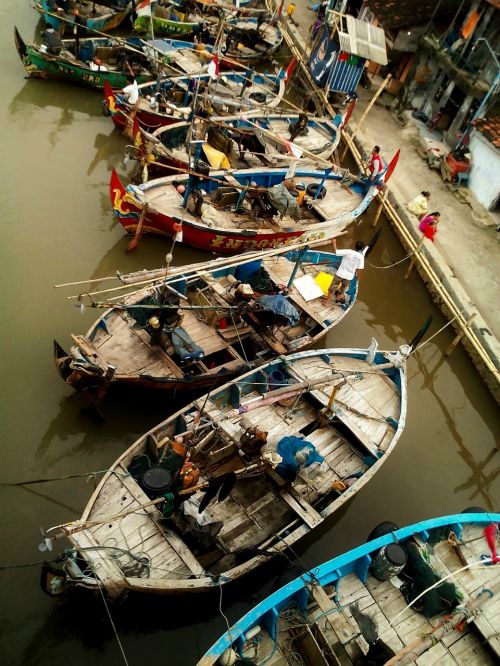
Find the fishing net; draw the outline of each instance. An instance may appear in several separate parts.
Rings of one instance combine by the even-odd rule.
[[[408,542],[403,545],[408,553],[408,562],[401,576],[405,581],[401,587],[401,591],[407,603],[411,602],[426,589],[440,580],[440,576],[436,573],[424,558],[420,549],[415,543]],[[427,592],[413,605],[414,610],[422,613],[425,617],[430,618],[453,609],[461,602],[461,596],[454,584],[445,581],[438,586]]]

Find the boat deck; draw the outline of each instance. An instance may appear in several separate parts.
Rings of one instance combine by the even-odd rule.
[[[254,230],[260,233],[279,233],[289,230],[307,229],[309,225],[317,225],[322,220],[327,220],[339,217],[352,211],[360,201],[359,196],[336,180],[329,180],[325,185],[327,191],[324,198],[316,201],[313,205],[319,219],[312,211],[308,211],[305,207],[301,208],[302,217],[298,222],[287,216],[266,219],[258,217],[253,218],[250,212],[250,205],[244,201],[241,212],[237,213],[230,209],[218,207],[215,201],[206,196],[202,207],[201,220],[182,207],[182,197],[171,182],[160,184],[144,192],[149,211],[171,218],[180,218],[187,222],[200,223],[215,231],[219,229],[224,231],[245,229]],[[317,179],[310,177],[305,177],[300,180],[307,186],[312,183],[317,183]]]
[[[177,534],[160,522],[161,514],[154,507],[140,508],[150,501],[148,497],[130,476],[126,467],[119,464],[96,499],[88,516],[88,520],[99,520],[104,517],[137,508],[137,512],[132,513],[110,523],[93,527],[73,536],[73,540],[81,547],[100,547],[95,550],[86,551],[86,558],[90,565],[98,574],[101,581],[111,592],[115,586],[119,588],[123,586],[127,575],[132,586],[134,578],[141,577],[133,570],[137,562],[128,553],[138,557],[145,554],[149,563],[149,578],[177,580],[203,574],[203,568],[187,548]]]
[[[395,428],[385,421],[381,422],[379,409],[384,405],[385,412],[397,419],[399,415],[400,397],[396,386],[389,380],[389,384],[378,374],[358,378],[339,388],[338,392],[340,408],[336,408],[338,416],[356,436],[357,442],[340,432],[334,423],[317,424],[318,410],[307,398],[291,399],[284,404],[274,403],[241,415],[235,415],[233,407],[229,405],[220,409],[209,398],[207,414],[218,424],[222,434],[230,441],[237,442],[241,435],[241,420],[268,432],[267,443],[263,450],[275,450],[277,444],[286,435],[299,435],[305,430],[304,439],[313,444],[326,463],[320,473],[312,479],[301,473],[289,487],[285,497],[267,484],[259,495],[257,504],[243,505],[241,501],[235,503],[229,500],[212,505],[206,510],[213,519],[225,521],[231,515],[231,521],[223,527],[220,537],[229,550],[236,549],[242,545],[238,539],[244,536],[244,543],[260,543],[284,526],[286,504],[311,526],[322,521],[322,517],[310,506],[322,496],[330,492],[333,483],[348,479],[347,486],[352,485],[369,470],[365,458],[386,451],[395,434]],[[332,366],[313,357],[296,362],[288,370],[290,376],[301,380],[332,376]],[[353,368],[360,370],[364,363],[360,361],[335,357],[332,362],[335,368],[344,369],[347,376]],[[312,392],[322,404],[327,405],[330,396],[317,390]],[[266,521],[252,515],[254,511],[262,511],[264,506],[266,511]],[[245,402],[258,397],[259,393],[255,390],[245,395]],[[380,392],[376,408],[372,404],[374,394]],[[362,410],[367,408],[368,418],[362,417]],[[375,419],[370,418],[372,411],[378,415]],[[292,501],[298,499],[299,507]],[[314,423],[313,431],[307,432]]]
[[[306,302],[295,287],[291,287],[287,297],[302,314],[297,326],[275,326],[263,328],[251,325],[251,321],[234,323],[221,330],[214,323],[221,317],[227,317],[227,311],[222,308],[230,302],[227,291],[232,286],[226,277],[214,278],[207,274],[205,288],[189,298],[193,305],[220,305],[222,310],[212,310],[205,316],[194,311],[184,310],[181,325],[195,343],[202,348],[206,357],[226,350],[227,354],[218,358],[216,363],[200,361],[192,364],[202,373],[217,373],[223,368],[230,370],[242,365],[245,359],[232,345],[251,336],[257,345],[265,349],[267,344],[280,343],[289,351],[305,348],[323,335],[324,331],[338,323],[346,315],[347,307],[336,303],[332,295],[327,302],[320,298]],[[125,311],[117,310],[104,316],[104,325],[96,325],[88,339],[99,356],[105,363],[114,366],[120,378],[139,375],[169,379],[183,378],[187,367],[176,362],[175,351],[172,344],[151,345],[150,334],[141,328],[133,317]],[[287,284],[295,264],[284,257],[276,256],[263,260],[263,264],[275,285]],[[308,274],[314,277],[322,270],[333,270],[328,266],[309,264],[298,268],[296,277]],[[147,289],[135,301],[140,300],[152,291]]]
[[[371,616],[376,622],[380,639],[397,652],[437,626],[444,616],[437,616],[430,620],[407,606],[399,589],[389,581],[381,582],[369,575],[365,585],[355,573],[341,578],[335,591],[330,587],[320,588],[320,594],[314,595],[323,605],[322,609],[311,600],[307,622],[295,609],[288,607],[280,614],[278,639],[275,643],[264,631],[244,652],[244,656],[254,659],[256,664],[271,666],[287,666],[292,652],[298,652],[306,659],[305,663],[324,664],[337,663],[343,666],[350,666],[360,651],[366,653],[368,646],[360,634],[349,607],[357,600],[360,610]],[[428,650],[411,662],[421,666],[437,665],[442,666],[486,666],[495,664],[500,656],[500,639],[498,635],[498,619],[500,615],[500,599],[497,593],[481,603],[479,614],[459,631],[450,629]],[[485,590],[497,589],[500,582],[500,568],[483,567],[458,573],[452,580],[464,594],[466,602],[474,599]],[[460,548],[468,563],[478,561],[482,555],[490,554],[481,526],[466,525],[464,529],[464,543]],[[431,564],[441,576],[457,571],[464,566],[452,547],[446,540],[434,546]],[[320,660],[320,654],[313,663],[307,659],[305,634],[314,637],[326,656],[333,647],[337,661]],[[259,645],[257,659],[255,645]]]

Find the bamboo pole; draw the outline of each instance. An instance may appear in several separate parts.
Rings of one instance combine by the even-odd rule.
[[[302,248],[306,245],[312,247],[324,245],[328,243],[328,239],[319,239],[314,241],[298,243],[271,250],[254,252],[227,258],[225,257],[207,262],[201,262],[192,266],[186,270],[186,266],[176,267],[173,274],[168,276],[169,278],[180,273],[180,277],[169,281],[170,285],[183,279],[189,278],[230,267],[237,265],[242,265],[258,259],[264,259],[287,252]],[[104,293],[107,293],[130,287],[130,284],[126,284],[119,287],[80,294],[68,296],[67,299],[71,300],[80,298],[84,295],[88,297]],[[150,278],[136,282],[135,285],[147,285],[167,277],[160,274]],[[129,296],[137,292],[132,292]],[[84,282],[76,284],[84,284]]]
[[[450,356],[453,351],[460,341],[461,341],[470,325],[477,315],[475,311],[467,320],[464,329],[460,331],[449,346],[445,352],[445,356]]]
[[[388,194],[388,189],[386,185],[384,185],[383,190],[379,193],[380,200],[374,219],[371,226],[374,227],[377,225],[379,219],[384,206],[385,201],[387,200]]]
[[[417,260],[417,255],[420,250],[423,246],[425,241],[425,237],[422,237],[422,238],[417,245],[414,250],[414,255],[411,260],[406,273],[404,277],[405,280],[409,277]]]
[[[360,129],[373,105],[381,94],[392,78],[392,74],[388,74],[382,82],[374,95],[365,109],[359,121],[355,125],[355,129],[356,131]]]
[[[488,354],[475,333],[471,327],[467,327],[467,322],[461,313],[458,307],[442,284],[424,253],[418,253],[417,258],[417,263],[425,275],[425,279],[431,283],[451,315],[456,317],[457,325],[460,329],[465,331],[463,335],[489,371],[498,383],[499,372],[495,364]],[[316,96],[321,100],[329,116],[333,116],[335,112],[324,92],[317,87],[307,68],[293,38],[284,26],[283,33],[293,55],[297,56],[300,68]],[[417,244],[407,229],[387,197],[383,204],[384,211],[395,227],[403,243],[411,250],[415,249]],[[359,166],[363,167],[363,161],[350,134],[353,130],[348,130],[343,132],[343,137],[346,144],[346,149],[341,157],[342,160],[349,148]],[[266,0],[268,7],[273,0]]]

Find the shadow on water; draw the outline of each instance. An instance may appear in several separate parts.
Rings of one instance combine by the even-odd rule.
[[[201,395],[203,391],[147,391],[121,386],[112,386],[107,393],[103,406],[103,419],[98,417],[82,394],[73,393],[62,398],[59,403],[59,411],[51,421],[40,439],[39,444],[34,454],[39,469],[50,469],[60,458],[63,453],[66,459],[73,457],[79,460],[83,460],[98,448],[111,441],[117,443],[124,450],[134,442],[137,437],[177,410],[189,403]]]
[[[87,176],[91,176],[98,164],[102,161],[106,162],[107,170],[110,171],[115,168],[123,160],[126,143],[125,139],[115,130],[110,130],[110,134],[106,135],[101,133],[97,134],[95,138],[94,145],[96,152],[86,171]],[[109,197],[108,199],[108,207],[109,205]]]
[[[68,112],[75,114],[85,114],[89,116],[95,116],[101,113],[101,102],[104,93],[96,90],[87,90],[68,84],[71,94],[68,94],[68,89],[62,82],[49,80],[28,79],[23,86],[12,99],[8,107],[9,112],[14,115],[22,114],[23,117],[36,117],[41,111],[50,109],[52,113],[58,108],[61,113]],[[110,129],[114,126],[110,123]]]
[[[175,655],[170,655],[169,664],[194,664],[207,648],[227,628],[224,614],[231,624],[267,596],[302,574],[310,568],[301,560],[301,553],[327,530],[331,530],[338,518],[327,520],[321,531],[308,536],[294,550],[270,559],[255,571],[229,585],[222,587],[215,585],[213,590],[196,594],[180,596],[147,595],[134,593],[116,601],[108,601],[108,607],[119,636],[126,649],[127,658],[132,661],[138,644],[130,641],[131,636],[153,641],[171,635],[176,637]],[[82,590],[74,590],[62,600],[55,600],[43,623],[24,649],[22,664],[43,663],[43,655],[47,646],[45,638],[47,631],[55,645],[63,636],[65,641],[78,639],[88,652],[102,653],[113,650],[116,638],[100,594]],[[199,625],[210,623],[212,631],[201,638],[195,634]],[[184,635],[190,636],[189,640],[182,641]]]

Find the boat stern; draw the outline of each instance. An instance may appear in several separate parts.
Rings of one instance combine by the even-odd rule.
[[[123,130],[125,126],[125,118],[120,107],[120,103],[109,81],[104,79],[104,84],[103,86],[104,90],[103,111],[104,115],[111,117],[114,124],[117,129]]]
[[[119,221],[127,232],[131,232],[136,229],[141,210],[134,203],[132,198],[128,193],[115,170],[113,168],[110,181],[110,200],[114,215]]]

